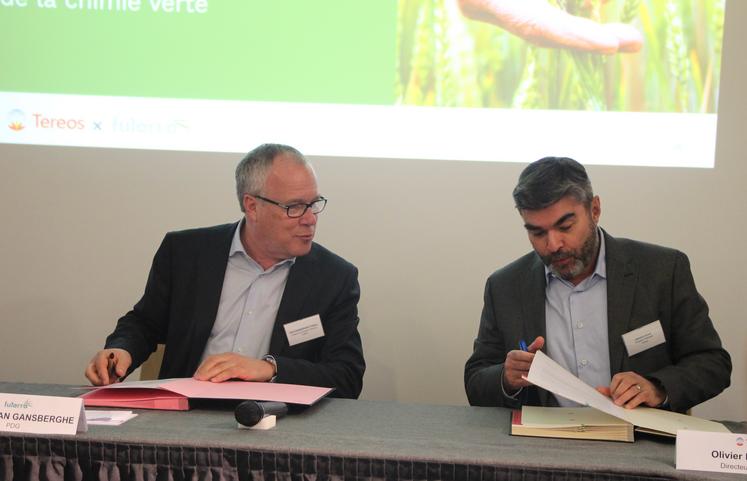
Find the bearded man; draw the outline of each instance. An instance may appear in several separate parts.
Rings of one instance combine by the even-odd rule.
[[[465,365],[465,387],[470,405],[516,407],[521,405],[576,406],[570,401],[532,385],[525,380],[536,351],[541,350],[577,377],[609,396],[617,405],[632,408],[642,405],[682,412],[721,393],[730,383],[731,363],[709,316],[708,306],[695,287],[687,255],[673,249],[611,236],[598,226],[602,203],[594,194],[585,168],[572,158],[546,157],[527,166],[520,176],[512,195],[534,251],[493,273],[487,280],[482,315],[473,353]]]

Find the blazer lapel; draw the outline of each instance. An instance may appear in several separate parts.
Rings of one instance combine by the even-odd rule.
[[[195,292],[201,294],[195,296],[195,301],[193,314],[194,324],[194,333],[192,339],[192,346],[193,352],[203,353],[205,347],[216,318],[228,260],[228,255],[235,230],[239,223],[226,226],[204,241],[208,244],[197,261],[196,271],[198,274]],[[193,365],[188,372],[194,372],[199,364],[200,356],[191,356]]]
[[[523,324],[523,338],[527,343],[531,343],[538,336],[546,337],[545,296],[546,282],[544,266],[538,256],[535,256],[533,262],[522,280],[522,310],[525,317]],[[549,405],[548,402],[550,395],[546,390],[538,388],[537,390],[542,405]]]
[[[546,283],[544,267],[538,256],[535,260],[527,272],[522,281],[523,285],[521,290],[522,294],[522,309],[525,316],[524,329],[523,335],[526,342],[531,343],[537,336],[541,336],[545,337],[546,333],[545,316],[545,293]]]
[[[611,376],[624,370],[625,349],[621,334],[628,332],[637,278],[637,271],[635,265],[620,247],[616,240],[603,231],[605,237],[607,270],[607,290],[608,336]]]
[[[316,266],[313,245],[312,250],[309,254],[297,258],[290,269],[274,326],[269,349],[270,354],[279,354],[289,346],[283,325],[287,323],[299,320],[304,304],[309,293],[314,270]]]

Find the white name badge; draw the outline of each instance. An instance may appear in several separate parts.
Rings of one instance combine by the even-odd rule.
[[[696,431],[678,430],[676,441],[676,469],[747,474],[747,434],[723,433],[717,433]]]
[[[285,324],[284,327],[288,340],[290,346],[292,346],[324,336],[324,332],[320,317],[318,314],[303,319]]]
[[[622,336],[629,357],[631,357],[641,352],[658,345],[666,342],[663,330],[660,321],[658,320],[628,332]]]
[[[0,393],[0,431],[36,434],[64,434],[73,435],[77,432],[87,432],[87,426],[83,403],[83,399],[79,398]]]

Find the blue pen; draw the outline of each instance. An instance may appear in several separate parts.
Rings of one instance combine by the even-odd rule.
[[[520,402],[522,405],[526,403],[527,399],[527,390],[522,388],[522,390],[520,394]],[[519,349],[525,352],[528,352],[528,347],[525,341],[526,340],[520,339],[519,342]]]

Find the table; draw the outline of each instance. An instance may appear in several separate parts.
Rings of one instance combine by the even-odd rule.
[[[675,449],[673,440],[638,435],[636,443],[626,443],[517,437],[508,435],[510,410],[499,408],[410,404],[382,401],[324,399],[306,411],[279,419],[276,428],[267,431],[239,430],[231,409],[196,409],[186,412],[139,410],[140,415],[121,426],[89,426],[89,432],[72,436],[47,436],[0,433],[0,479],[54,480],[58,479],[163,480],[344,481],[421,481],[586,480],[655,480],[746,479],[740,475],[674,470]],[[81,393],[70,386],[0,382],[0,392],[70,396]],[[734,422],[730,428],[744,432],[747,424]]]

